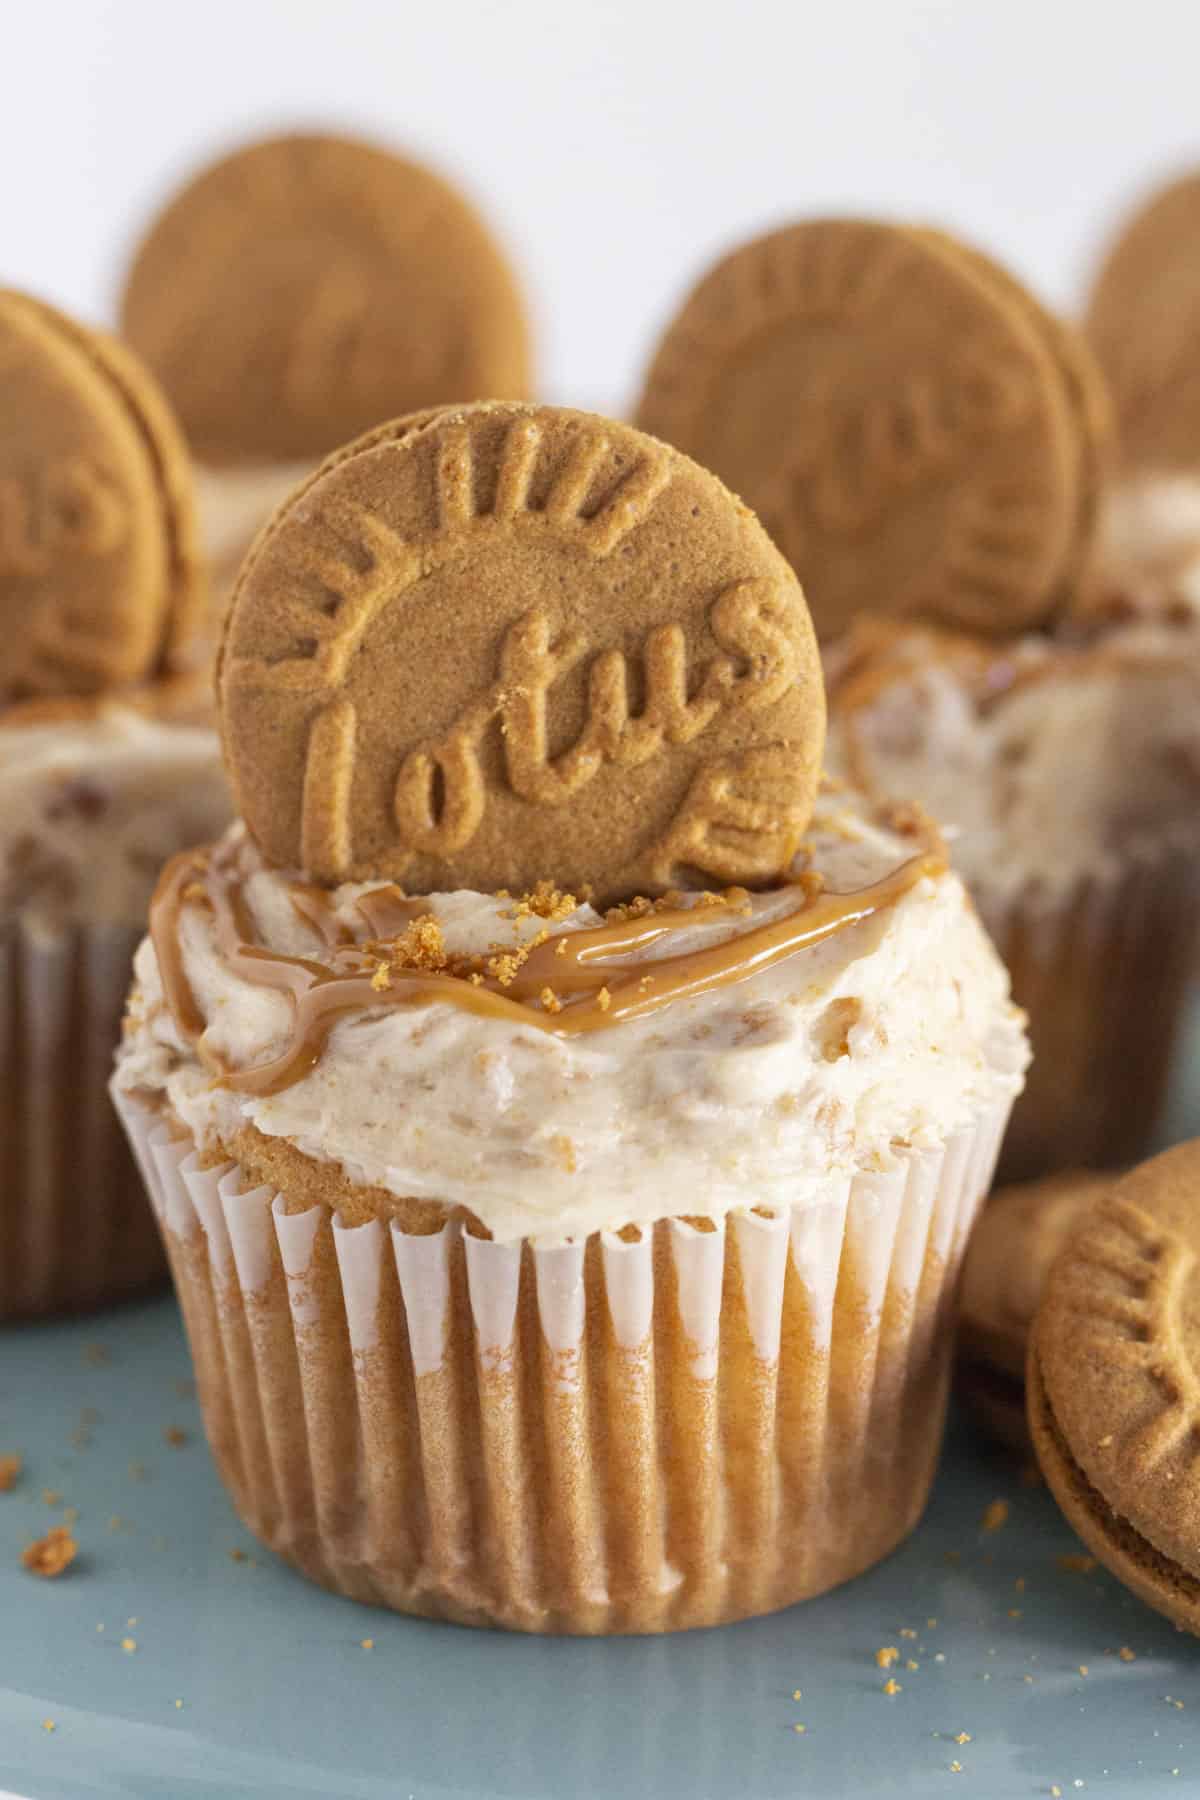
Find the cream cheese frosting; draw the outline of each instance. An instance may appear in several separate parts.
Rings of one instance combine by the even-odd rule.
[[[358,1184],[469,1209],[499,1241],[555,1241],[684,1212],[717,1218],[745,1206],[792,1207],[829,1192],[830,1174],[891,1169],[908,1149],[935,1146],[1020,1090],[1027,1054],[1022,1017],[1010,1003],[1007,976],[954,875],[931,863],[874,910],[848,919],[822,939],[644,1014],[570,1036],[556,1017],[475,1010],[424,995],[411,1004],[364,1005],[337,1019],[308,1071],[272,1093],[243,1092],[213,1079],[213,1065],[243,1071],[281,1056],[295,1030],[295,1000],[238,972],[209,906],[184,886],[175,926],[178,958],[204,1029],[201,1054],[170,1008],[153,942],[143,942],[117,1080],[123,1090],[164,1099],[204,1147],[227,1146],[247,1124],[343,1171]],[[720,905],[685,897],[696,916],[634,954],[647,971],[816,907],[814,873],[837,895],[880,885],[911,864],[915,845],[840,802],[815,820],[802,857],[808,881]],[[460,891],[421,899],[449,954],[502,958],[542,940],[552,966],[557,940],[604,924],[590,906],[564,903],[547,916],[500,897]],[[245,922],[263,945],[321,971],[335,954],[296,898],[308,892],[296,877],[264,868],[238,828],[219,853],[238,868]],[[362,902],[382,884],[343,885],[329,895],[332,925],[352,930]]]
[[[220,469],[198,465],[194,473],[202,544],[209,563],[219,584],[230,585],[237,572],[238,566],[261,526],[315,467],[312,462],[257,464]]]
[[[155,717],[126,703],[67,703],[59,707],[18,709],[0,722],[0,919],[19,917],[28,931],[52,936],[76,921],[137,927],[143,920],[163,862],[185,844],[221,832],[230,820],[231,804],[214,729]]]
[[[916,798],[946,831],[953,860],[985,908],[1037,882],[1049,901],[1088,877],[1099,877],[1175,842],[1200,844],[1200,630],[1144,619],[1109,627],[1087,638],[1031,636],[998,648],[915,627],[887,634],[874,646],[849,641],[829,653],[830,767],[851,776],[876,798]]]
[[[1200,622],[1200,479],[1182,474],[1159,474],[1128,480],[1115,486],[1101,513],[1099,563],[1105,572],[1102,595],[1122,598],[1131,612],[1173,610],[1181,614],[1192,613]]]

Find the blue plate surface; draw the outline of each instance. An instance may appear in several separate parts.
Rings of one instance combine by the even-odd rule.
[[[928,1515],[912,1540],[881,1567],[831,1595],[763,1621],[664,1639],[538,1640],[440,1626],[361,1608],[311,1587],[258,1548],[236,1521],[204,1448],[177,1311],[167,1298],[87,1320],[7,1331],[0,1339],[0,1453],[21,1452],[25,1473],[0,1502],[0,1787],[27,1800],[192,1800],[318,1796],[344,1800],[782,1800],[786,1796],[970,1796],[970,1800],[1097,1792],[1143,1800],[1195,1791],[1200,1782],[1200,1646],[1143,1607],[1100,1568],[1088,1568],[1048,1494],[956,1420]],[[63,1518],[74,1507],[79,1561],[57,1581],[37,1580],[19,1567],[23,1544]],[[1169,1126],[1176,1136],[1200,1130],[1200,1058],[1193,1058]],[[1009,1503],[1005,1523],[986,1531],[983,1516],[996,1499]],[[899,1652],[889,1671],[875,1661],[885,1645]]]

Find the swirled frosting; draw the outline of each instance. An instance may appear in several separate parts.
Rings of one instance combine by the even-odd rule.
[[[829,763],[879,800],[917,799],[947,832],[953,860],[986,910],[1036,882],[1049,900],[1088,878],[1101,878],[1172,842],[1200,844],[1200,624],[1136,617],[1126,622],[1076,626],[1056,637],[1032,635],[999,646],[925,628],[866,622],[828,654]]]
[[[197,721],[189,688],[178,695],[172,687],[156,705],[148,688],[140,701],[65,701],[16,707],[0,721],[0,919],[19,917],[28,930],[51,935],[78,921],[134,927],[142,925],[160,868],[182,845],[225,829],[232,809],[215,730]]]
[[[890,1168],[901,1150],[933,1145],[1020,1089],[1027,1053],[1022,1020],[1009,1001],[1007,977],[958,882],[921,840],[874,822],[856,805],[828,802],[812,826],[796,883],[765,893],[682,897],[662,910],[636,908],[606,922],[587,905],[546,891],[522,900],[461,891],[403,902],[382,883],[352,884],[318,895],[297,877],[265,868],[238,831],[193,871],[177,867],[156,903],[156,935],[142,945],[117,1081],[126,1090],[163,1098],[205,1147],[227,1148],[247,1124],[374,1189],[468,1208],[498,1240],[557,1239],[684,1212],[715,1217],[745,1205],[794,1206],[827,1189],[831,1173]],[[317,1004],[340,979],[345,1000],[311,1037]]]

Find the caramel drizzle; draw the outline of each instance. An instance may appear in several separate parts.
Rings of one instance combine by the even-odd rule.
[[[749,978],[898,902],[923,879],[944,874],[947,864],[939,850],[927,848],[872,885],[850,892],[815,892],[796,910],[722,941],[650,962],[619,960],[683,929],[693,929],[731,900],[652,913],[562,935],[533,947],[507,984],[477,968],[468,976],[418,969],[389,969],[387,986],[375,985],[379,963],[366,946],[396,935],[427,910],[391,886],[375,890],[357,903],[369,937],[353,940],[321,890],[297,884],[292,895],[298,911],[333,952],[333,966],[272,950],[258,941],[240,880],[232,869],[188,851],[167,864],[151,907],[150,924],[165,996],[178,1028],[224,1087],[254,1096],[272,1095],[295,1083],[316,1065],[335,1022],[348,1014],[443,1001],[475,1014],[533,1027],[558,1036],[575,1036],[647,1016],[666,1006]],[[198,897],[212,908],[218,945],[239,978],[289,994],[295,1008],[290,1042],[280,1055],[254,1067],[230,1070],[204,1045],[205,1022],[184,969],[178,926],[184,901]],[[557,1012],[532,1003],[550,988],[560,1003]]]

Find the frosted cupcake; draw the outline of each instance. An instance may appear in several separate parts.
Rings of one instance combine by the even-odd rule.
[[[245,824],[167,870],[138,963],[115,1090],[161,1220],[189,1331],[210,1442],[249,1528],[316,1580],[357,1598],[456,1621],[542,1631],[651,1631],[715,1623],[783,1606],[848,1578],[893,1548],[920,1515],[940,1443],[959,1262],[1028,1054],[1005,974],[929,828],[818,785],[825,716],[815,644],[798,584],[749,513],[694,464],[624,426],[553,409],[492,406],[449,413],[336,458],[270,526],[240,577],[222,652],[223,733]]]
[[[203,170],[174,195],[146,232],[130,270],[121,309],[122,331],[163,382],[198,460],[201,528],[216,608],[223,608],[242,558],[261,524],[328,452],[382,420],[447,401],[526,396],[530,388],[528,331],[515,279],[489,229],[467,200],[432,170],[362,141],[302,132],[246,144]]]
[[[4,1073],[0,1168],[0,1319],[112,1299],[162,1277],[165,1268],[154,1224],[107,1100],[107,1081],[120,1026],[129,957],[144,929],[148,901],[163,861],[198,834],[223,828],[230,808],[208,699],[185,671],[197,592],[186,452],[146,373],[118,346],[22,295],[0,295],[0,866],[0,1059]]]
[[[832,762],[879,799],[915,794],[946,829],[951,852],[1012,975],[1014,997],[1029,1013],[1036,1061],[1005,1146],[1004,1173],[1016,1180],[1071,1166],[1113,1167],[1132,1161],[1144,1150],[1161,1109],[1196,948],[1200,895],[1200,631],[1161,620],[1027,637],[1000,648],[938,632],[865,625],[829,657]]]

